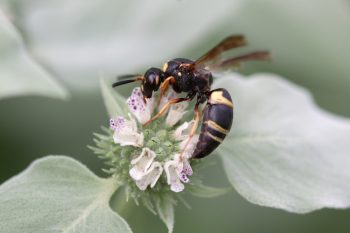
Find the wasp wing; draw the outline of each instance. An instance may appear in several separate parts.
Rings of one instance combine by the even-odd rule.
[[[270,60],[270,53],[267,51],[257,51],[238,56],[231,58],[218,62],[208,65],[205,67],[212,71],[222,71],[230,69],[239,67],[241,62],[250,61],[255,61]]]
[[[218,44],[198,59],[191,65],[194,68],[205,66],[210,62],[211,62],[217,59],[223,52],[236,48],[246,45],[246,42],[244,36],[240,35],[231,35],[223,40]]]

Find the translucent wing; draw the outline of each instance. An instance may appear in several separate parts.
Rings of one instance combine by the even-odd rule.
[[[267,51],[257,51],[231,58],[215,63],[212,64],[207,66],[207,68],[213,71],[214,71],[226,70],[232,68],[239,67],[241,62],[249,61],[253,61],[253,60],[257,61],[262,60],[270,60],[270,53]]]
[[[231,35],[223,40],[218,44],[198,59],[193,63],[194,68],[195,67],[200,67],[204,65],[209,62],[216,60],[223,52],[236,48],[246,45],[246,42],[244,36],[240,35]]]
[[[247,44],[243,35],[231,35],[223,40],[213,48],[206,53],[198,59],[191,65],[193,69],[205,67],[210,70],[226,70],[232,68],[239,67],[241,62],[252,60],[269,60],[270,58],[269,52],[265,51],[258,51],[238,56],[222,60],[219,59],[223,53],[232,49],[244,46]]]

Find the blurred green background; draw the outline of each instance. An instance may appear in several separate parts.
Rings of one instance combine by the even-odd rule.
[[[350,45],[350,1],[345,0],[327,1],[294,1],[260,0],[210,2],[185,0],[177,1],[105,1],[86,3],[82,1],[42,1],[36,0],[16,1],[0,1],[2,9],[8,14],[23,36],[30,54],[63,85],[68,88],[72,98],[66,101],[38,96],[24,96],[0,100],[0,179],[1,183],[23,170],[35,159],[50,154],[59,154],[72,156],[85,164],[97,174],[104,177],[100,169],[103,165],[86,146],[92,143],[92,132],[99,132],[102,125],[107,125],[109,120],[98,88],[98,79],[100,71],[110,78],[119,74],[141,72],[149,66],[159,66],[168,59],[174,57],[197,58],[225,36],[237,33],[247,35],[250,48],[241,50],[267,49],[272,52],[273,62],[247,64],[239,71],[245,74],[260,72],[270,72],[278,74],[310,90],[320,106],[329,111],[350,118]],[[350,210],[322,210],[304,215],[299,215],[251,204],[234,191],[215,199],[199,199],[188,195],[186,199],[191,206],[191,211],[180,204],[176,210],[175,232],[257,232],[261,233],[288,232],[350,232]],[[167,232],[160,220],[142,207],[134,207],[123,215],[135,232]],[[216,186],[229,186],[218,158],[214,157],[207,158],[216,163],[202,173],[207,183]],[[122,91],[127,93],[129,87]]]

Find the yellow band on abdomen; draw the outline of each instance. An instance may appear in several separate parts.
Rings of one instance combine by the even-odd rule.
[[[231,108],[233,108],[233,103],[229,100],[223,96],[223,91],[215,91],[213,92],[212,92],[210,96],[210,100],[209,100],[211,104],[223,104]]]
[[[209,137],[218,142],[221,143],[223,142],[223,139],[219,138],[220,137],[215,136],[209,132],[207,131],[206,133]]]
[[[209,120],[205,122],[209,127],[223,134],[226,134],[230,131],[222,127],[215,122],[211,120]]]

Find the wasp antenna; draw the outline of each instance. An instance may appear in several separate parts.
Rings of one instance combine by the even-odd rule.
[[[143,76],[139,74],[127,74],[123,75],[117,76],[117,80],[129,79],[128,78]]]
[[[124,80],[118,81],[112,84],[112,87],[115,87],[129,83],[137,81],[138,80],[132,79],[127,79],[129,80]]]
[[[137,76],[137,77],[133,79],[121,80],[116,82],[112,84],[112,87],[115,87],[129,83],[137,81],[141,81],[145,78],[142,76]]]

